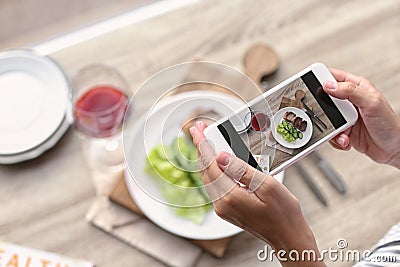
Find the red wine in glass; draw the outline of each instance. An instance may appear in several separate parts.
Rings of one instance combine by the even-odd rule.
[[[83,133],[89,136],[99,138],[109,137],[114,135],[119,132],[121,127],[128,104],[128,99],[124,92],[111,85],[98,85],[89,89],[85,92],[76,100],[74,112],[75,112],[75,127]]]
[[[257,112],[253,114],[251,118],[251,126],[254,131],[265,131],[270,125],[270,121],[267,115],[263,113],[259,112]]]

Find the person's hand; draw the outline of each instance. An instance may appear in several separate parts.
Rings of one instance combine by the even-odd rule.
[[[359,114],[359,118],[354,126],[332,139],[331,143],[333,147],[343,150],[348,150],[352,147],[365,154],[378,163],[385,163],[400,168],[400,118],[391,107],[387,101],[371,82],[365,78],[344,72],[340,70],[330,68],[330,71],[338,82],[325,81],[323,85],[324,90],[331,96],[341,99],[347,99],[357,107]]]
[[[245,162],[226,152],[222,152],[216,155],[212,147],[205,138],[203,131],[208,126],[203,122],[199,122],[190,129],[194,143],[198,149],[201,175],[208,194],[213,201],[215,212],[221,217],[258,237],[271,245],[276,250],[281,250],[287,253],[291,250],[297,250],[301,256],[303,250],[314,250],[318,260],[319,252],[312,232],[304,219],[298,200],[289,192],[287,188],[273,178],[253,168]],[[294,262],[289,260],[281,263],[285,266],[326,266],[322,261],[306,262]],[[248,190],[252,179],[261,183],[255,191]],[[240,187],[237,181],[245,185]],[[288,253],[284,257],[288,258]]]

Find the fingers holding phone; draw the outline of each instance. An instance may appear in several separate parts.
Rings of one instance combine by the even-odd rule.
[[[330,95],[339,99],[349,100],[357,109],[360,115],[355,125],[333,138],[330,142],[333,147],[342,150],[348,150],[352,147],[361,152],[366,154],[372,159],[379,163],[385,163],[393,165],[398,162],[397,158],[400,153],[400,136],[396,133],[400,132],[400,119],[388,102],[370,81],[363,77],[352,74],[340,70],[329,68],[330,71],[338,82],[326,81],[323,84],[324,91]]]

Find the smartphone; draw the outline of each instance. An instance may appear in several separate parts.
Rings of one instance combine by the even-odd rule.
[[[223,151],[232,153],[257,169],[272,175],[277,174],[314,150],[320,145],[329,140],[341,132],[354,125],[357,120],[358,114],[355,108],[349,101],[337,99],[326,94],[322,87],[324,81],[336,81],[326,66],[320,63],[315,63],[264,93],[237,110],[233,114],[219,120],[206,128],[204,134],[217,153]]]

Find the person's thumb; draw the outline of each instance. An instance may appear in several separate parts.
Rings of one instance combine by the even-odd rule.
[[[248,187],[251,191],[255,191],[263,182],[267,175],[255,169],[242,160],[226,152],[222,152],[217,155],[216,160],[219,167],[223,170],[226,175]]]
[[[334,97],[340,99],[346,99],[353,103],[356,107],[362,108],[367,107],[369,95],[367,90],[363,90],[362,87],[352,82],[341,82],[325,81],[323,85],[325,92]]]

